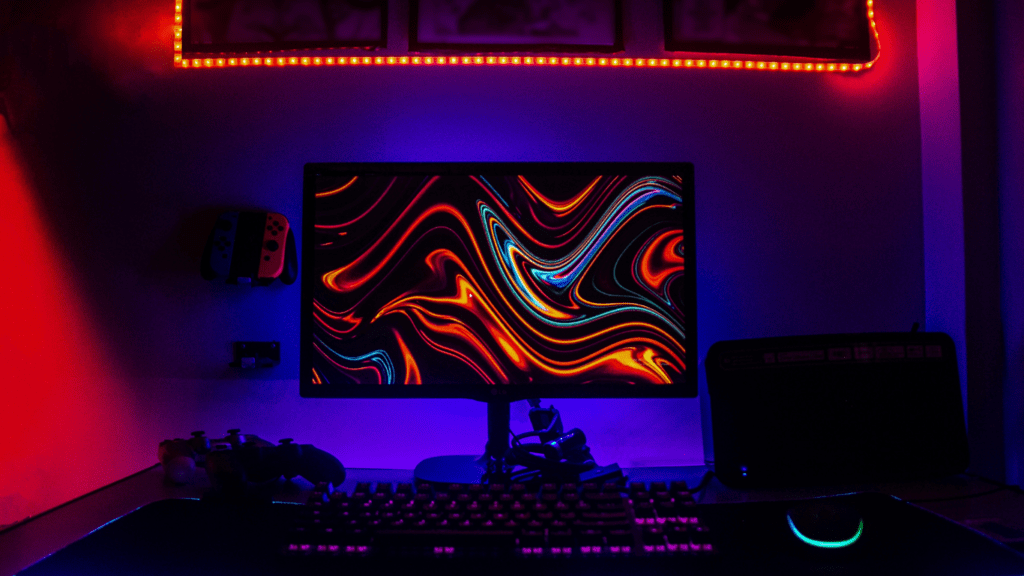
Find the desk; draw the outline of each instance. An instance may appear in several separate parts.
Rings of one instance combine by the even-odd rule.
[[[201,497],[210,487],[204,472],[197,471],[194,482],[180,487],[164,481],[162,467],[156,465],[115,483],[0,531],[0,576],[12,575],[113,521],[145,505],[165,499]],[[1024,550],[1024,495],[982,479],[961,475],[935,481],[845,486],[823,489],[735,491],[726,487],[714,478],[697,497],[700,504],[777,501],[862,491],[890,494],[981,532],[1020,550]],[[645,482],[683,480],[694,487],[705,472],[705,467],[627,468],[630,480]],[[348,469],[348,475],[342,490],[351,491],[357,482],[413,482],[412,470]],[[313,486],[300,478],[292,482],[281,481],[276,500],[284,502],[303,503]]]

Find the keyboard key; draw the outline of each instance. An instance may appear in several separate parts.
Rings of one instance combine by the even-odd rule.
[[[631,546],[634,542],[633,531],[622,529],[612,529],[614,530],[609,530],[606,536],[608,546]]]
[[[550,546],[557,547],[569,547],[573,545],[574,541],[573,531],[570,529],[556,529],[554,530],[549,530],[548,535],[548,541]]]
[[[594,504],[601,503],[615,503],[621,505],[624,503],[624,499],[617,493],[605,493],[592,492],[588,493],[584,493],[583,498],[584,501]]]
[[[660,545],[664,544],[664,532],[662,528],[654,526],[645,527],[642,534],[642,538],[645,545]]]
[[[631,525],[625,517],[620,520],[577,520],[573,526],[580,527],[604,529],[617,528],[627,528]]]
[[[598,529],[580,529],[578,539],[581,546],[600,546],[604,544],[604,534],[602,530]]]
[[[546,545],[544,529],[531,528],[533,529],[524,529],[518,539],[520,547],[538,547]]]
[[[446,546],[463,548],[472,547],[490,548],[499,547],[511,548],[515,546],[515,534],[510,530],[482,530],[440,529],[424,531],[420,530],[394,530],[384,529],[377,532],[375,542],[378,546],[423,547]]]
[[[690,534],[691,540],[694,544],[710,544],[710,532],[707,527],[698,525],[696,528],[691,528]]]
[[[668,501],[664,501],[662,502],[658,502],[655,506],[656,513],[659,518],[677,517],[675,503]]]
[[[688,544],[690,541],[690,536],[689,527],[686,525],[673,525],[666,532],[667,541],[671,544]]]
[[[648,502],[644,502],[636,505],[635,504],[634,511],[636,518],[641,519],[654,518],[655,514],[654,504]]]

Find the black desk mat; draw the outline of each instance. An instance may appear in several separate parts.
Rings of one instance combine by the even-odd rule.
[[[857,510],[864,521],[863,535],[855,545],[841,550],[820,550],[799,542],[789,529],[785,514],[796,502],[765,502],[699,505],[698,514],[711,529],[718,552],[706,557],[566,559],[521,559],[485,560],[381,558],[296,558],[279,555],[285,537],[281,528],[297,510],[296,505],[274,504],[242,509],[199,500],[166,500],[147,505],[100,528],[84,538],[19,573],[25,576],[104,576],[227,575],[266,576],[314,574],[400,574],[406,572],[455,575],[508,574],[535,576],[546,574],[599,576],[617,574],[768,574],[836,576],[862,574],[1006,576],[1024,574],[1024,556],[980,534],[890,496],[869,493],[829,497]]]

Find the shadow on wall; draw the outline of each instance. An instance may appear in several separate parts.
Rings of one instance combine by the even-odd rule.
[[[54,245],[63,253],[74,290],[100,328],[95,337],[112,339],[110,350],[133,349],[124,345],[152,317],[152,311],[132,310],[129,294],[139,288],[130,279],[117,277],[129,265],[153,275],[182,273],[192,264],[185,259],[189,251],[194,251],[197,240],[172,234],[182,246],[153,250],[145,230],[156,212],[167,209],[173,201],[172,189],[151,174],[153,156],[162,152],[161,139],[167,128],[148,112],[146,98],[124,89],[139,79],[112,73],[120,62],[129,75],[139,74],[137,43],[115,41],[127,35],[127,24],[111,17],[107,42],[86,34],[91,11],[86,6],[73,11],[71,3],[32,3],[17,3],[15,26],[9,40],[13,62],[10,85],[4,95],[10,127],[25,160],[42,214],[46,214]],[[134,33],[142,37],[153,25],[138,27]],[[87,24],[68,25],[77,20]]]

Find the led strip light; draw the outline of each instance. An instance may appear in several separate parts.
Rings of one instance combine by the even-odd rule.
[[[688,58],[639,58],[560,56],[304,56],[238,56],[193,58],[183,57],[182,12],[183,0],[175,0],[174,33],[174,66],[181,68],[278,67],[301,66],[433,66],[437,67],[456,66],[492,66],[655,68],[684,68],[774,71],[836,72],[843,73],[864,71],[873,67],[880,57],[881,47],[873,9],[874,0],[867,0],[867,14],[877,53],[870,61],[863,63],[827,62],[796,62],[764,60]]]

